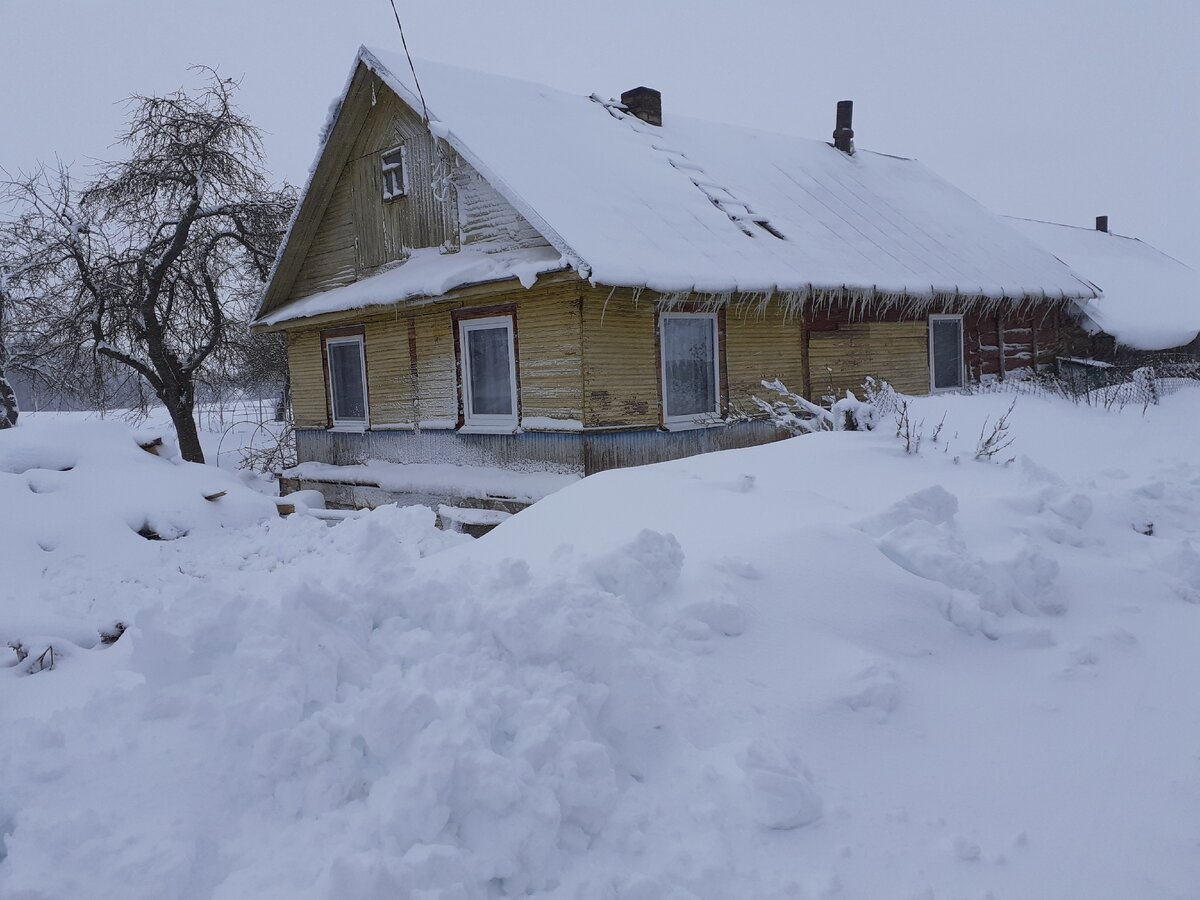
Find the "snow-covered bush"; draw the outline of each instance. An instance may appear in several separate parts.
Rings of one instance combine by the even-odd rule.
[[[829,409],[814,403],[790,391],[780,380],[762,381],[762,386],[778,394],[780,399],[768,401],[753,395],[753,403],[769,416],[773,424],[795,435],[824,431],[873,431],[882,419],[896,410],[898,403],[896,394],[887,382],[878,382],[868,377],[864,386],[866,400],[861,400],[849,389],[842,398],[826,397]]]

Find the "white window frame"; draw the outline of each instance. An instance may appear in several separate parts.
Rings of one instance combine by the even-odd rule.
[[[966,375],[966,358],[964,317],[960,314],[933,314],[928,317],[929,384],[931,393],[942,393],[965,389],[967,380]],[[939,320],[954,320],[958,322],[959,328],[960,352],[960,363],[959,383],[957,386],[940,388],[936,386],[936,365],[934,347],[934,331],[933,322]]]
[[[463,402],[463,426],[459,431],[470,431],[504,433],[514,432],[519,426],[519,416],[514,316],[509,314],[495,316],[464,318],[459,321],[459,346],[461,365],[461,386]],[[469,334],[473,331],[490,330],[502,326],[507,333],[508,345],[510,389],[512,415],[493,414],[473,414],[472,407]]]
[[[327,388],[329,392],[329,408],[332,425],[331,431],[362,432],[370,427],[370,409],[366,367],[365,344],[364,336],[359,334],[328,337],[324,339],[327,371]],[[334,369],[331,347],[348,344],[358,344],[360,359],[360,368],[363,390],[364,417],[360,419],[338,419],[337,414],[337,407],[334,383]]]
[[[380,157],[383,194],[383,200],[388,201],[403,198],[409,194],[409,181],[407,153],[407,145],[401,144],[383,151]],[[390,175],[399,169],[399,179],[400,187],[398,192],[393,192],[390,188]],[[400,153],[400,161],[396,163],[386,163],[386,157]]]
[[[660,385],[663,423],[670,431],[690,427],[706,427],[720,421],[722,406],[720,368],[720,337],[717,312],[663,312],[659,314],[660,370]],[[705,413],[694,413],[674,416],[669,414],[668,407],[667,362],[665,354],[665,342],[666,323],[673,319],[694,319],[696,318],[708,319],[712,327],[713,349],[714,409]]]

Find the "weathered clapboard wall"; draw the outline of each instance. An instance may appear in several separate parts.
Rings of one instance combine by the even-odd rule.
[[[291,393],[293,416],[296,428],[323,428],[328,425],[327,396],[325,386],[323,354],[319,332],[315,330],[292,330],[287,333],[288,345],[288,362],[291,384]]]
[[[656,427],[660,424],[659,403],[660,388],[655,338],[655,315],[653,302],[648,298],[635,299],[631,290],[612,291],[601,287],[584,288],[582,302],[583,424],[587,427]]]
[[[754,396],[769,400],[777,396],[762,387],[762,380],[779,380],[792,391],[801,392],[805,380],[804,331],[801,317],[786,314],[778,305],[761,310],[756,307],[730,308],[726,315],[726,360],[729,408],[734,415],[759,414],[752,400]]]
[[[833,329],[810,332],[808,349],[810,392],[813,397],[843,396],[847,389],[861,395],[862,386],[867,377],[888,381],[899,392],[911,394],[927,394],[930,388],[927,320],[902,322],[854,322],[840,323]]]
[[[366,356],[370,426],[374,429],[418,426],[429,429],[450,429],[460,424],[459,373],[454,346],[455,310],[515,309],[518,351],[519,404],[522,416],[578,421],[583,417],[583,380],[579,339],[581,327],[579,288],[575,282],[550,280],[527,291],[514,285],[458,299],[397,309],[353,311],[342,315],[324,317],[319,325],[288,330],[294,414],[298,428],[329,427],[326,376],[322,357],[321,332],[351,326],[362,326]]]

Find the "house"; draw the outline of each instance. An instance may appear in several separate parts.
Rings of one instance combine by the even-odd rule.
[[[813,398],[859,387],[867,375],[888,379],[901,392],[944,390],[1053,360],[1071,305],[1097,297],[1095,286],[915,161],[854,148],[850,102],[841,102],[832,144],[673,116],[653,89],[635,88],[617,100],[566,94],[547,87],[431,63],[418,63],[419,87],[404,57],[363,47],[323,134],[322,146],[258,310],[257,329],[286,331],[300,466],[291,474],[341,504],[371,504],[400,492],[425,500],[447,496],[446,463],[473,467],[501,484],[467,490],[469,505],[502,498],[525,503],[564,480],[607,469],[774,440],[773,426],[751,415],[762,380],[775,378]]]
[[[1014,228],[1101,287],[1104,295],[1074,310],[1082,329],[1065,334],[1063,352],[1073,358],[1127,366],[1143,364],[1165,356],[1200,356],[1200,273],[1140,240],[1111,233],[1107,216],[1098,216],[1094,230],[1028,219],[1006,219]]]

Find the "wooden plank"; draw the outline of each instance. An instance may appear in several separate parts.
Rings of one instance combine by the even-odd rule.
[[[729,388],[728,401],[731,413],[757,415],[758,411],[751,398],[755,396],[766,399],[775,396],[761,386],[763,380],[779,380],[792,391],[801,392],[805,389],[804,337],[802,324],[798,318],[786,316],[782,308],[775,304],[763,311],[730,309],[726,317],[726,361]]]
[[[657,426],[659,422],[660,389],[655,342],[654,302],[647,297],[635,303],[632,292],[624,289],[612,292],[602,287],[588,287],[583,290],[582,326],[583,374],[584,383],[583,422],[588,427],[621,426]]]
[[[328,426],[324,373],[319,333],[315,330],[288,332],[288,353],[293,415],[296,427],[324,427]]]
[[[862,322],[841,324],[836,331],[815,332],[810,335],[809,358],[812,393],[842,397],[847,389],[861,395],[863,383],[868,376],[888,381],[898,392],[921,395],[929,393],[928,343],[927,323],[923,321],[908,322]]]
[[[368,400],[372,427],[384,425],[409,424],[417,420],[416,386],[409,356],[408,318],[396,316],[388,320],[368,323],[365,327],[368,381]]]

